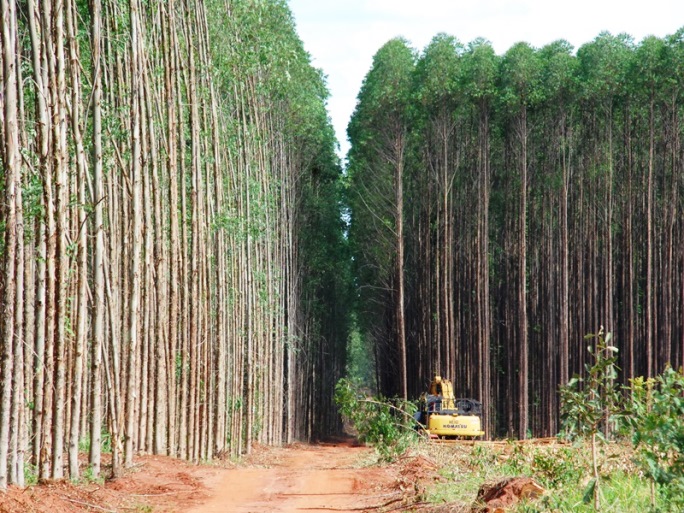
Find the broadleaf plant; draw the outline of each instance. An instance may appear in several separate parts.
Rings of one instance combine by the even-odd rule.
[[[600,510],[600,480],[597,441],[603,441],[611,434],[612,426],[621,411],[621,397],[619,389],[616,385],[617,371],[616,365],[618,348],[610,344],[612,337],[610,332],[604,335],[602,326],[598,333],[587,335],[584,339],[595,339],[595,345],[587,348],[593,359],[593,364],[585,363],[586,377],[574,376],[567,385],[560,388],[561,402],[561,414],[565,434],[571,438],[579,437],[591,439],[593,478],[588,487],[587,497],[593,496],[595,510]]]
[[[631,380],[631,404],[624,416],[625,423],[632,429],[632,440],[637,451],[637,460],[644,472],[654,483],[665,504],[673,511],[681,511],[684,506],[684,373],[681,369],[675,370],[668,366],[663,373],[656,377],[646,379],[639,377]],[[655,492],[650,500],[655,507]]]

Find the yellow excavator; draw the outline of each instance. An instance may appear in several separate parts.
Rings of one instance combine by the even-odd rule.
[[[430,384],[429,391],[421,396],[419,403],[419,408],[415,415],[415,419],[420,429],[426,433],[430,438],[443,439],[477,438],[484,435],[481,425],[482,404],[474,399],[455,399],[452,382],[437,375]]]

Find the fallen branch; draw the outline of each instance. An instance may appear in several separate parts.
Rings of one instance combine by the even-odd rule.
[[[397,502],[401,501],[406,497],[402,496],[391,500],[379,505],[373,506],[367,506],[355,508],[349,508],[347,507],[343,508],[323,507],[317,507],[297,508],[300,510],[314,510],[337,511],[359,511],[378,510],[386,507]]]
[[[62,496],[62,498],[72,503],[80,505],[89,508],[108,513],[118,513],[114,510],[107,509],[93,504],[92,504],[72,499],[65,496]]]
[[[186,493],[195,492],[195,490],[175,490],[177,491],[172,491],[150,494],[131,494],[131,496],[138,497],[153,497],[171,495],[182,493]]]
[[[396,411],[401,414],[405,417],[410,420],[411,423],[416,423],[425,430],[426,426],[416,421],[412,414],[388,402],[383,402],[368,398],[362,398],[358,400],[361,402],[382,406],[387,406],[391,409]]]
[[[356,496],[360,495],[359,492],[341,492],[319,493],[291,493],[283,492],[276,495],[283,497],[288,496],[299,496],[303,497],[312,496],[322,496],[345,495],[352,495]],[[373,495],[374,498],[390,497],[396,495],[396,493],[388,493],[390,494],[377,495]]]
[[[412,512],[416,508],[423,509],[423,506],[433,509],[436,505],[423,501],[420,502],[416,502],[411,504]],[[396,507],[389,510],[385,511],[385,513],[390,513],[400,511],[405,511],[406,505],[401,505]],[[460,511],[466,512],[468,507],[464,506],[461,510],[449,509],[455,513],[455,512]]]
[[[358,495],[358,492],[332,492],[330,493],[279,493],[276,495],[285,497],[286,496],[302,497],[315,496],[322,496],[345,495]]]

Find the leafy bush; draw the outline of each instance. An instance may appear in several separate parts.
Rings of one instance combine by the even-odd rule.
[[[370,398],[361,393],[349,380],[341,379],[336,386],[335,401],[344,417],[351,422],[357,432],[360,441],[371,445],[377,450],[382,460],[387,461],[392,461],[404,453],[417,438],[412,416],[416,406],[409,402],[394,403],[380,398]]]
[[[493,466],[503,476],[522,476],[533,477],[541,483],[545,488],[558,489],[568,485],[576,486],[586,472],[586,460],[581,456],[576,448],[537,447],[530,445],[517,444],[513,442],[513,447],[508,456],[503,457],[503,453],[488,453],[477,446],[473,450],[471,461],[478,461],[480,470]]]
[[[612,333],[603,334],[603,326],[598,334],[589,334],[584,338],[596,340],[595,347],[589,346],[588,349],[594,360],[593,364],[585,363],[586,377],[574,376],[567,385],[560,388],[561,402],[561,415],[565,432],[571,437],[587,437],[591,439],[593,475],[585,496],[593,496],[595,510],[600,510],[600,482],[597,439],[603,441],[604,433],[609,434],[612,425],[621,411],[622,396],[615,382],[617,377],[616,356],[618,349],[610,344]]]
[[[544,486],[555,489],[569,485],[575,486],[581,479],[585,470],[582,460],[578,455],[576,450],[565,448],[558,451],[536,451],[533,456],[532,467],[533,475],[540,479]]]
[[[637,451],[637,460],[645,472],[657,486],[665,504],[668,504],[673,511],[681,511],[684,506],[684,373],[668,367],[663,373],[655,378],[645,379],[641,377],[631,380],[631,404],[624,416],[626,424],[632,428],[632,439]],[[651,503],[655,503],[654,496]]]
[[[593,365],[585,364],[586,377],[574,376],[567,385],[560,388],[561,404],[561,415],[564,433],[569,438],[597,436],[603,438],[602,428],[607,434],[610,430],[611,422],[616,419],[621,409],[622,398],[618,387],[615,382],[617,377],[616,356],[618,349],[610,344],[612,336],[609,332],[604,337],[602,328],[597,335],[591,334],[584,338],[596,338],[596,347],[588,346],[588,351],[594,359]]]
[[[602,329],[597,335],[587,335],[596,338],[596,348],[588,347],[594,359],[593,365],[586,364],[586,378],[575,376],[565,387],[561,387],[561,412],[565,434],[570,437],[590,437],[592,445],[592,457],[594,477],[585,495],[594,495],[594,507],[599,510],[599,477],[596,442],[610,432],[616,419],[622,419],[623,423],[631,432],[633,444],[637,451],[637,463],[657,487],[661,499],[659,503],[673,511],[681,511],[684,507],[684,371],[677,371],[669,367],[658,377],[645,379],[641,377],[632,379],[627,394],[629,405],[615,384],[617,374],[615,365],[617,348],[610,345],[610,332],[604,338]],[[656,499],[653,486],[651,496],[651,507],[656,508]]]

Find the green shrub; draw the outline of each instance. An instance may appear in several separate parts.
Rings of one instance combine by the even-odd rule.
[[[416,406],[409,402],[390,402],[381,398],[369,398],[365,396],[348,380],[342,379],[336,385],[335,401],[344,417],[351,422],[357,432],[360,441],[371,445],[377,450],[382,460],[391,461],[402,455],[417,438],[412,416]]]
[[[560,388],[563,428],[569,438],[587,437],[591,440],[593,477],[584,495],[593,497],[595,510],[600,510],[600,485],[598,441],[604,441],[604,433],[609,434],[614,423],[620,414],[622,397],[615,381],[617,377],[616,356],[618,349],[610,344],[612,333],[603,334],[603,326],[598,334],[586,335],[587,339],[595,339],[595,347],[589,346],[588,349],[594,360],[593,364],[585,363],[586,377],[574,376],[567,385]]]
[[[532,469],[534,474],[542,483],[545,487],[557,489],[563,486],[570,485],[574,486],[580,481],[586,470],[580,457],[577,450],[564,448],[558,451],[536,451],[533,456]]]
[[[684,373],[668,367],[661,375],[645,380],[641,377],[631,380],[631,404],[624,416],[625,422],[632,430],[632,439],[637,452],[637,461],[645,473],[655,483],[664,503],[669,505],[671,511],[681,511],[684,507]],[[655,496],[651,502],[655,505]]]

